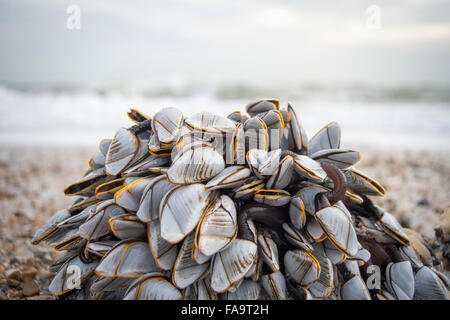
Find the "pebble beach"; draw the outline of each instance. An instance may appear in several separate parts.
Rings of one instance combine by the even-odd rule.
[[[63,195],[64,188],[84,174],[88,167],[88,161],[95,151],[95,147],[15,147],[9,146],[1,148],[0,161],[0,299],[53,299],[47,289],[53,274],[47,269],[62,254],[45,245],[33,246],[30,242],[34,232],[58,210],[71,204],[75,199]],[[404,151],[398,152],[376,149],[360,150],[363,159],[355,166],[381,183],[386,188],[386,196],[382,198],[371,197],[375,203],[381,206],[398,218],[402,225],[420,232],[429,242],[434,240],[434,228],[445,223],[443,216],[445,209],[450,206],[450,163],[448,159],[449,153]]]

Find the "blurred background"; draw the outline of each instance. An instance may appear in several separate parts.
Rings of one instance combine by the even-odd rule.
[[[434,227],[450,219],[450,210],[443,214],[450,205],[450,28],[450,0],[328,0],[316,1],[276,0],[243,0],[239,1],[201,0],[128,1],[124,0],[0,0],[0,270],[23,265],[35,267],[43,272],[55,257],[54,250],[29,246],[30,236],[55,212],[75,200],[64,196],[62,190],[87,170],[89,160],[102,138],[111,138],[119,128],[133,125],[125,114],[131,107],[150,115],[167,106],[177,107],[187,116],[205,110],[225,116],[235,110],[243,110],[248,102],[266,98],[278,98],[284,107],[290,101],[310,137],[327,123],[335,120],[341,125],[343,147],[361,151],[363,158],[357,167],[376,179],[387,189],[387,196],[374,200],[399,218],[402,224],[419,231],[429,238],[434,237]],[[0,299],[4,293],[13,298],[21,297],[21,291],[3,289],[0,277]],[[45,288],[46,276],[39,271],[40,283]]]
[[[344,142],[355,146],[447,150],[450,136],[450,2],[439,0],[370,1],[358,0],[326,1],[261,0],[225,1],[189,0],[148,1],[102,0],[90,1],[70,0],[0,0],[0,144],[96,145],[102,137],[113,135],[118,127],[129,125],[125,113],[131,106],[151,115],[161,107],[175,106],[190,114],[206,109],[226,115],[233,110],[242,109],[250,101],[262,98],[279,98],[284,105],[289,100],[299,113],[302,122],[310,136],[331,120],[337,120],[344,129]]]

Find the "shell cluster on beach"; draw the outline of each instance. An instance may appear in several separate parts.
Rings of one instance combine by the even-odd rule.
[[[340,299],[344,300],[449,299],[449,281],[442,271],[442,264],[419,233],[401,226],[392,214],[373,203],[369,197],[385,196],[386,191],[380,183],[354,167],[361,158],[360,152],[341,148],[341,127],[335,122],[326,125],[309,140],[291,104],[282,109],[278,100],[262,100],[247,104],[245,114],[237,110],[226,117],[208,112],[203,112],[188,116],[175,108],[165,108],[150,117],[132,108],[127,115],[135,124],[128,128],[120,128],[113,138],[101,140],[97,153],[90,159],[88,172],[64,190],[65,195],[77,197],[72,205],[57,212],[35,233],[32,244],[43,242],[66,254],[52,265],[51,270],[57,272],[48,289],[55,296],[66,299],[246,299]]]

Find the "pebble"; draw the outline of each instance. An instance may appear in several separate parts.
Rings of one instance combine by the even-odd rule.
[[[419,201],[417,203],[418,206],[430,206],[430,202],[426,199],[424,198]]]
[[[55,272],[45,271],[44,270],[41,274],[41,278],[45,280],[49,280],[53,278],[56,274]]]
[[[35,296],[39,294],[40,290],[39,286],[35,280],[25,280],[22,291],[22,295],[25,297],[30,297]]]
[[[0,290],[0,300],[8,300],[8,299],[7,295],[2,291],[4,290]]]
[[[38,258],[45,258],[47,254],[47,251],[43,249],[37,248],[38,249],[33,249],[34,256]]]
[[[450,232],[450,207],[447,207],[444,211],[440,218],[439,225],[442,229],[445,234],[449,234]]]
[[[10,288],[16,288],[20,286],[20,282],[19,280],[11,279],[7,279],[7,283]]]
[[[30,267],[25,270],[22,271],[22,279],[25,280],[33,280],[35,279],[38,272],[36,268],[32,267]]]
[[[20,270],[16,269],[10,269],[5,272],[5,277],[9,280],[21,280],[21,274]]]

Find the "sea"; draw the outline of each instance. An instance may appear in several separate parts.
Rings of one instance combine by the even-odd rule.
[[[421,87],[374,88],[360,86],[344,87],[326,87],[314,85],[306,85],[289,87],[253,88],[247,85],[215,86],[145,88],[67,88],[63,87],[43,88],[27,88],[2,85],[0,89],[0,146],[65,146],[69,147],[78,146],[89,147],[97,145],[102,138],[112,138],[119,128],[133,125],[126,113],[131,107],[151,116],[163,107],[177,107],[186,117],[202,111],[212,112],[225,116],[236,110],[244,111],[247,103],[261,99],[279,98],[282,108],[289,102],[294,108],[301,124],[305,129],[309,138],[324,126],[332,121],[338,122],[342,129],[342,147],[350,149],[385,149],[391,152],[408,150],[413,151],[450,152],[450,90],[446,88]]]

